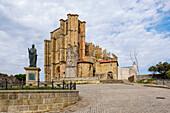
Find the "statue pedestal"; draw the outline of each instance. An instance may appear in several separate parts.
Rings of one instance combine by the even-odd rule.
[[[26,86],[38,86],[39,72],[42,70],[38,67],[24,67],[24,68],[26,71]]]

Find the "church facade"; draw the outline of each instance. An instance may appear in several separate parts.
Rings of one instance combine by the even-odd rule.
[[[85,40],[85,26],[86,22],[84,21],[80,21],[77,14],[68,14],[66,20],[60,19],[60,27],[51,32],[51,36],[50,40],[44,40],[45,47],[44,54],[44,73],[45,81],[60,80],[62,77],[62,79],[67,78],[79,78],[96,77],[101,80],[110,79],[117,80],[118,78],[118,57],[115,55],[113,53],[111,58],[111,52],[107,53],[106,50],[102,50],[102,48],[91,43],[86,43]]]

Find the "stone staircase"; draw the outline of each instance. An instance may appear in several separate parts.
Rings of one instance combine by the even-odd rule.
[[[121,83],[125,83],[121,80],[100,80],[100,83],[105,84],[110,84]]]
[[[133,85],[133,83],[132,83],[128,80],[124,80],[126,79],[122,80],[124,84]]]

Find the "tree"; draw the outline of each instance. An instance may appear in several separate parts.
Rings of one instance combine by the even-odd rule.
[[[152,66],[150,67],[149,67],[148,71],[153,72],[154,75],[158,70],[156,66]]]
[[[4,73],[0,73],[0,75],[7,76],[8,76],[8,75]]]
[[[140,75],[140,71],[139,71],[139,63],[138,63],[137,55],[138,55],[138,52],[136,52],[136,50],[134,51],[134,59],[133,58],[130,51],[130,59],[131,59],[131,61],[136,64],[137,72],[138,72],[138,74]],[[135,59],[135,60],[134,60]]]
[[[23,79],[25,82],[26,80],[26,74],[18,74],[13,76],[15,77],[19,80],[21,81]]]
[[[161,63],[163,62],[158,62],[160,63],[156,64],[156,66],[158,70],[159,73],[163,75],[166,75],[166,73],[169,69],[170,70],[169,64],[167,62]]]
[[[170,78],[170,70],[168,71],[167,72],[167,77]]]
[[[161,63],[163,62],[158,62],[160,63],[156,64],[156,66],[153,66],[149,67],[148,71],[150,71],[156,73],[157,72],[161,74],[164,79],[166,74],[167,76],[167,71],[169,71],[170,69],[170,64],[167,62]]]

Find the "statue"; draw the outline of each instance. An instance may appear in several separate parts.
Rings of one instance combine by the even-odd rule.
[[[30,49],[28,48],[29,57],[29,61],[30,63],[29,67],[36,67],[37,57],[37,51],[35,47],[34,49],[35,45],[33,44],[32,43],[32,48]]]

